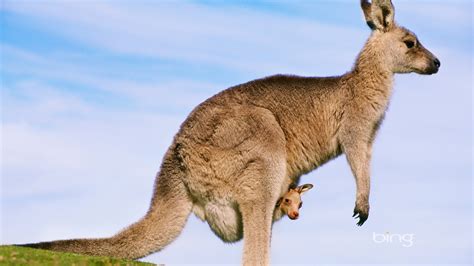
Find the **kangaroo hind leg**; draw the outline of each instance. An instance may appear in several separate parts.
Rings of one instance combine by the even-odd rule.
[[[243,265],[269,265],[270,257],[271,231],[272,227],[275,204],[280,195],[280,189],[285,177],[285,161],[277,159],[278,154],[272,157],[268,156],[265,160],[257,161],[253,167],[253,171],[249,171],[251,176],[247,176],[243,181],[240,187],[239,205],[242,216],[243,224],[244,244]]]

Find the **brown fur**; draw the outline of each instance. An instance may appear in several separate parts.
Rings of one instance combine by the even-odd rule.
[[[394,73],[416,72],[423,74],[437,73],[439,61],[421,45],[414,34],[393,22],[394,10],[390,0],[370,2],[361,0],[366,21],[373,31],[359,55],[352,70],[342,76],[321,78],[278,75],[256,80],[230,88],[212,97],[196,107],[182,125],[166,155],[157,178],[151,206],[144,218],[111,238],[56,241],[27,245],[33,247],[95,255],[103,255],[127,258],[139,258],[162,249],[178,236],[191,210],[199,217],[208,222],[213,232],[228,243],[244,238],[243,263],[247,265],[269,264],[270,240],[275,204],[288,190],[290,184],[298,183],[298,178],[344,152],[355,178],[357,187],[354,215],[358,215],[360,226],[365,222],[369,214],[370,164],[372,144],[390,100]]]

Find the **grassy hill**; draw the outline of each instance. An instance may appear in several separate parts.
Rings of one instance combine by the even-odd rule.
[[[76,265],[80,266],[93,265],[129,265],[138,266],[155,265],[153,264],[128,260],[124,260],[106,257],[100,257],[86,256],[69,253],[54,252],[29,248],[9,246],[0,246],[0,265]]]

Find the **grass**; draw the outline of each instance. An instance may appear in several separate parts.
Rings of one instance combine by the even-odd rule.
[[[66,253],[49,251],[29,248],[10,246],[0,246],[0,265],[75,265],[79,266],[86,265],[98,265],[102,266],[117,265],[127,265],[140,266],[153,265],[153,264],[135,261],[116,259],[117,258],[103,257],[87,256],[70,253]]]

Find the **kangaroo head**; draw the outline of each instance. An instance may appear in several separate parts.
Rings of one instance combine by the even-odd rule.
[[[361,0],[361,6],[367,23],[373,32],[366,46],[371,53],[380,55],[388,71],[395,73],[409,73],[414,72],[420,74],[432,74],[437,73],[440,66],[440,61],[428,50],[423,46],[414,33],[407,29],[396,24],[394,20],[394,9],[391,0],[372,0],[370,4],[368,0]]]
[[[294,220],[298,218],[299,216],[299,210],[302,206],[302,204],[301,195],[305,192],[311,189],[314,186],[311,184],[304,184],[306,185],[299,186],[295,188],[290,188],[290,189],[282,198],[281,197],[277,203],[277,207],[279,207],[283,213],[287,214],[290,219]]]

